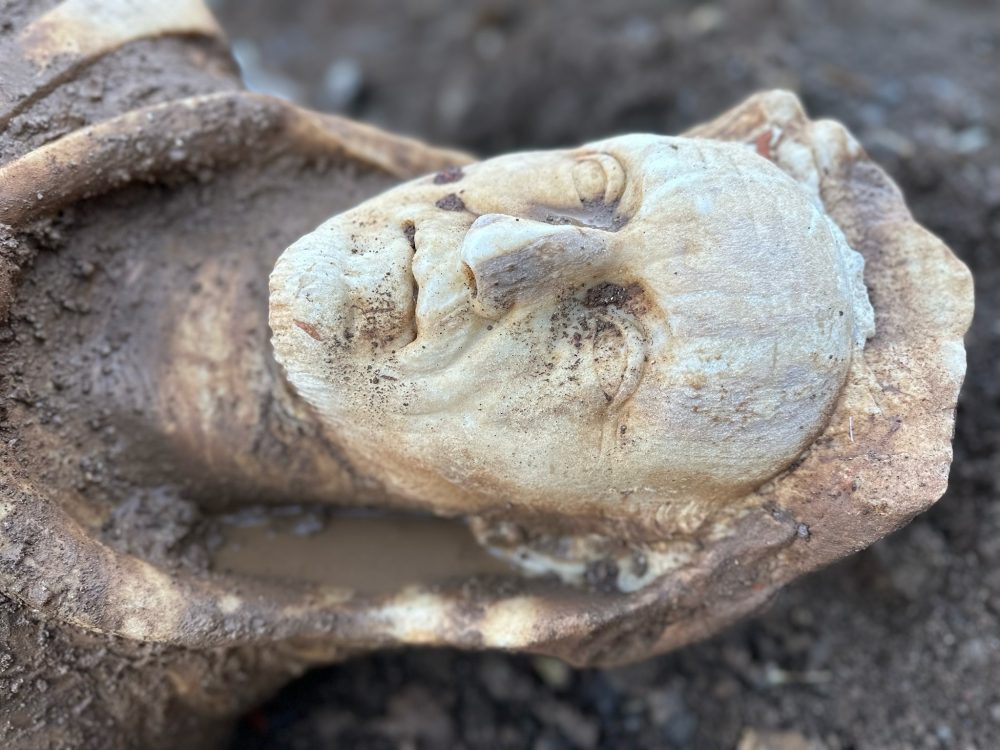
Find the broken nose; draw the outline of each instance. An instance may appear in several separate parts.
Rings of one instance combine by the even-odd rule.
[[[604,269],[608,253],[604,239],[598,231],[567,225],[554,225],[497,214],[487,214],[478,218],[469,230],[462,244],[462,259],[470,274],[473,286],[472,308],[479,316],[496,320],[517,305],[529,305],[577,283],[595,280]]]

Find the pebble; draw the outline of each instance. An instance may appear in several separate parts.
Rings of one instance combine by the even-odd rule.
[[[535,671],[545,684],[551,688],[559,690],[564,689],[569,685],[572,677],[572,669],[566,663],[554,658],[540,656],[533,659],[532,664]]]
[[[363,70],[359,61],[353,58],[340,58],[331,62],[326,69],[323,78],[323,94],[324,104],[333,110],[340,111],[348,109],[359,97],[364,86],[364,79]]]
[[[809,739],[797,731],[784,731],[745,729],[740,737],[736,750],[824,750],[824,745]]]

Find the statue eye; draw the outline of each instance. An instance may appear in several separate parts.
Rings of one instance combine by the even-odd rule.
[[[601,390],[609,405],[616,400],[626,373],[627,363],[627,343],[619,327],[599,318],[596,333],[594,337],[592,354],[595,370]]]
[[[584,203],[603,201],[606,192],[607,178],[602,165],[595,159],[587,159],[576,164],[573,169],[573,180],[580,200]]]
[[[609,204],[616,202],[621,196],[625,182],[625,172],[620,163],[612,155],[599,153],[590,155],[578,161],[574,166],[572,172],[573,181],[580,201],[584,204],[604,203]]]

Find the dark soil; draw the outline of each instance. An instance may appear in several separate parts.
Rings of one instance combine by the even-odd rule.
[[[415,0],[390,2],[227,0],[215,4],[243,59],[249,84],[427,139],[488,154],[511,149],[569,144],[624,131],[678,132],[765,87],[798,90],[812,114],[842,119],[902,186],[918,219],[945,239],[976,274],[977,316],[969,338],[969,377],[962,396],[950,490],[934,509],[892,537],[837,566],[796,583],[767,612],[705,643],[630,668],[578,671],[530,657],[433,651],[382,654],[313,672],[242,721],[234,748],[737,748],[995,748],[1000,746],[1000,262],[1000,8],[993,2],[766,0],[720,3],[553,0]]]

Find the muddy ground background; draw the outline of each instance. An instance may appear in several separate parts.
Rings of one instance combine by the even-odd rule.
[[[469,0],[219,0],[214,5],[237,48],[249,86],[486,156],[503,150],[571,144],[624,131],[678,132],[762,88],[785,87],[799,92],[812,114],[842,119],[901,184],[918,219],[944,238],[976,273],[977,315],[969,340],[969,374],[961,402],[950,491],[931,512],[869,550],[789,588],[768,611],[711,641],[624,669],[573,671],[556,662],[508,655],[415,651],[364,658],[312,673],[242,720],[233,748],[663,748],[1000,748],[1000,263],[1000,6],[995,1],[863,0],[747,0],[736,2]]]

